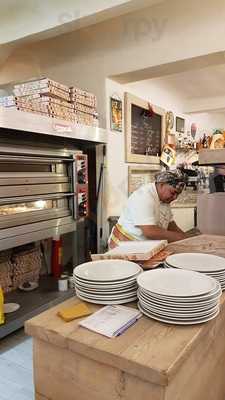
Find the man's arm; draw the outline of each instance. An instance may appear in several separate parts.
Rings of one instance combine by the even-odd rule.
[[[175,222],[176,221],[171,221],[168,226],[168,230],[176,232],[184,233],[184,231],[179,228]]]
[[[149,239],[156,240],[162,240],[164,239],[169,241],[167,242],[172,242],[180,240],[187,238],[187,237],[184,232],[180,231],[167,230],[159,227],[160,226],[154,225],[140,225],[137,227],[141,229],[144,236]]]

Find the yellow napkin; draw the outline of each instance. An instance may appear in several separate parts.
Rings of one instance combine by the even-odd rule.
[[[79,304],[62,309],[57,312],[57,315],[61,317],[64,321],[68,322],[80,317],[89,315],[92,313],[85,303],[80,303]]]

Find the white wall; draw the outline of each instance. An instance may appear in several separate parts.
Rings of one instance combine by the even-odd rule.
[[[225,128],[225,118],[224,114],[195,114],[192,116],[182,114],[183,99],[168,91],[154,81],[143,81],[125,85],[121,85],[111,80],[107,79],[106,83],[107,125],[108,135],[106,180],[107,190],[106,215],[119,215],[128,195],[128,163],[124,163],[125,157],[125,146],[124,125],[123,132],[110,131],[110,116],[109,101],[110,97],[115,95],[123,100],[124,92],[128,92],[148,101],[155,105],[162,107],[167,111],[171,110],[174,114],[185,118],[186,122],[186,130],[190,130],[191,123],[196,122],[198,129],[198,137],[204,133],[211,133],[216,127]]]
[[[197,139],[203,136],[204,132],[205,133],[209,135],[212,135],[214,130],[216,129],[220,129],[225,130],[225,113],[223,112],[219,113],[210,112],[212,113],[207,113],[193,114],[187,115],[186,113],[186,116],[189,122],[189,127],[192,122],[196,122],[197,128],[197,133],[196,137]]]
[[[204,133],[211,135],[215,129],[225,129],[225,112],[198,113],[188,114],[183,113],[185,101],[185,92],[183,96],[178,95],[175,90],[170,90],[168,91],[161,81],[156,79],[155,79],[131,83],[126,85],[126,90],[140,97],[140,96],[155,104],[160,106],[168,111],[173,111],[175,116],[179,116],[185,119],[185,130],[190,131],[192,122],[196,123],[197,127],[197,133],[196,137],[197,139],[203,136]],[[175,123],[172,131],[175,132]]]
[[[0,42],[1,44],[15,41],[28,36],[41,34],[45,37],[50,37],[68,31],[79,29],[90,24],[94,24],[98,22],[114,16],[122,14],[131,8],[131,9],[146,7],[146,2],[142,0],[138,5],[136,1],[116,0],[63,0],[47,0],[43,1],[31,0],[9,0],[6,2],[1,2],[0,29]],[[152,3],[157,2],[152,0]]]
[[[162,70],[164,74],[192,67],[192,60],[195,66],[210,55],[214,57],[216,53],[221,52],[223,60],[225,47],[224,34],[225,6],[224,0],[205,0],[204,4],[195,0],[170,0],[150,8],[107,21],[87,28],[51,39],[24,46],[16,50],[0,64],[0,83],[4,84],[11,81],[45,75],[68,85],[77,85],[95,93],[98,98],[101,126],[109,128],[106,107],[109,101],[109,97],[115,90],[122,94],[124,90],[128,90],[141,97],[175,112],[181,112],[180,99],[155,86],[146,90],[142,83],[124,87],[114,83],[106,82],[106,78],[125,73],[146,69],[155,76]],[[127,164],[124,164],[124,133],[109,132],[109,137],[107,167],[107,193],[108,201],[105,208],[106,215],[119,214],[127,196]]]
[[[224,33],[225,2],[221,0],[205,0],[203,8],[201,1],[189,0],[188,4],[183,0],[170,0],[146,9],[109,20],[105,22],[57,37],[53,39],[46,40],[30,45],[26,45],[16,50],[5,59],[0,66],[0,83],[7,83],[11,81],[46,75],[70,85],[76,84],[96,93],[99,99],[101,118],[101,125],[105,127],[105,78],[129,72],[150,68],[156,75],[158,67],[166,66],[163,73],[170,73],[177,64],[180,69],[187,67],[184,61],[189,60],[188,66],[191,69],[192,61],[196,65],[195,58],[200,62],[204,57],[213,56],[219,51],[223,55],[225,50]]]
[[[180,104],[181,104],[180,99],[175,97],[153,83],[152,86],[149,82],[138,82],[133,84],[121,85],[107,78],[106,83],[106,89],[107,119],[106,117],[108,135],[107,158],[107,197],[106,212],[107,216],[112,215],[120,215],[121,210],[128,196],[128,163],[125,163],[125,142],[124,125],[122,132],[110,131],[110,96],[115,96],[119,97],[123,100],[124,96],[124,92],[128,92],[148,101],[167,110],[172,110],[175,114],[177,110],[181,111]]]

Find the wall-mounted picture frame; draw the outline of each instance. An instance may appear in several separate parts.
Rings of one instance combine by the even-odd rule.
[[[122,132],[122,100],[118,98],[110,97],[110,129],[114,131]]]
[[[185,131],[185,119],[184,119],[180,117],[176,117],[176,132],[184,133]]]
[[[160,157],[165,137],[165,119],[166,111],[160,107],[151,104],[151,108],[148,102],[131,94],[126,92],[124,99],[125,138],[125,162],[132,163],[160,164]]]

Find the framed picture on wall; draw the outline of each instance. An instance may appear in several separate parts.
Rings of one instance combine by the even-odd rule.
[[[165,117],[166,111],[158,106],[150,105],[147,101],[137,97],[129,93],[125,93],[125,114],[125,151],[125,161],[131,163],[136,163],[159,164],[163,143],[164,145],[165,131]]]
[[[176,132],[184,133],[185,129],[185,119],[184,119],[180,117],[176,117]]]
[[[122,100],[118,98],[110,97],[110,129],[114,131],[122,132]]]

